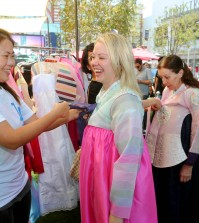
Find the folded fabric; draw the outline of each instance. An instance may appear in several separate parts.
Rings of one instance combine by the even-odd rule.
[[[86,114],[91,114],[94,110],[96,106],[96,102],[95,104],[82,103],[78,102],[73,102],[69,104],[69,107],[72,109],[77,109],[82,110],[82,111],[79,116],[80,117],[84,116]]]
[[[73,102],[68,106],[72,109],[78,109],[83,111],[79,114],[79,116],[77,120],[77,128],[78,136],[79,146],[81,146],[83,135],[84,130],[88,122],[86,117],[85,119],[84,116],[84,115],[89,114],[90,116],[94,110],[96,106],[96,104],[92,104],[76,102]]]

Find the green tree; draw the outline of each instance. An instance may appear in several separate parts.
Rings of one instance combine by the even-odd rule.
[[[136,15],[138,8],[136,4],[136,0],[122,0],[118,1],[102,0],[96,0],[90,1],[85,0],[78,1],[78,8],[79,36],[80,42],[87,44],[95,40],[97,36],[101,33],[115,29],[120,33],[127,37],[137,36],[134,33],[139,33],[135,25],[137,19]],[[71,40],[75,40],[76,36],[75,29],[75,6],[74,0],[69,0],[65,2],[65,5],[60,14],[61,18],[61,24],[62,36],[64,37],[64,41],[71,44]]]
[[[159,17],[157,21],[157,28],[155,29],[154,38],[155,45],[158,49],[158,51],[164,55],[167,54],[176,54],[181,50],[184,48],[189,47],[196,39],[199,35],[197,20],[198,22],[198,11],[193,11],[188,13],[180,14],[179,15],[178,9],[174,8],[169,9],[173,12],[173,16],[169,17],[170,18],[165,19],[166,11],[163,17]]]

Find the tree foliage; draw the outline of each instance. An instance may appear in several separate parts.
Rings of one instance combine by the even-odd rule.
[[[155,30],[154,39],[155,45],[163,55],[168,54],[176,54],[181,50],[186,47],[188,47],[199,37],[198,24],[198,11],[193,11],[188,13],[180,14],[176,14],[178,13],[176,8],[171,8],[172,12],[173,12],[173,16],[166,19],[164,19],[166,12],[165,10],[165,13],[163,17],[159,17],[157,21],[157,27]]]
[[[136,4],[136,0],[122,0],[118,1],[102,0],[84,0],[78,1],[78,19],[79,41],[87,44],[95,40],[97,36],[101,33],[115,29],[121,34],[127,37],[136,36],[135,33],[139,32],[136,28],[136,15],[138,8]],[[74,0],[67,0],[64,7],[62,9],[60,14],[61,18],[61,25],[62,35],[67,43],[71,43],[71,40],[75,40],[76,36],[75,29],[75,4]]]

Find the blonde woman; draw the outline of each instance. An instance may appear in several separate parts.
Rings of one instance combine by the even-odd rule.
[[[97,105],[88,122],[88,124],[84,132],[80,164],[80,189],[81,211],[81,219],[82,223],[153,223],[157,223],[155,196],[149,155],[142,134],[142,121],[144,113],[139,89],[134,72],[134,64],[133,57],[130,45],[126,39],[120,35],[112,33],[105,33],[96,40],[93,52],[91,56],[91,64],[94,70],[97,81],[102,83],[103,86],[96,99]]]

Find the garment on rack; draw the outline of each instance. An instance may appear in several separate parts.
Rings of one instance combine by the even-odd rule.
[[[72,72],[68,69],[62,64],[59,68],[58,74],[57,76],[56,87],[55,85],[56,92],[60,100],[67,101],[67,102],[71,102],[75,101],[76,97],[76,90],[77,86],[76,82],[72,76],[71,73]]]
[[[70,176],[70,170],[75,153],[66,125],[63,125],[51,131],[43,133],[39,136],[39,140],[41,149],[45,172],[39,175],[39,191],[41,215],[46,215],[47,213],[62,210],[70,210],[76,207],[79,198],[78,189],[78,185]],[[55,91],[56,75],[52,74],[40,74],[33,77],[33,95],[37,111],[36,113],[38,117],[41,117],[50,111],[54,105],[59,99]]]
[[[56,80],[55,84],[57,93],[61,96],[60,100],[65,100],[68,102],[74,102],[72,101],[80,102],[84,103],[86,100],[86,95],[83,87],[81,82],[78,77],[76,70],[69,62],[46,62],[42,61],[44,62],[38,62],[34,64],[31,68],[33,75],[36,76],[39,74],[48,74],[50,73],[55,75],[57,79]],[[79,147],[79,141],[77,133],[77,129],[74,129],[74,126],[78,126],[75,124],[76,120],[73,121],[68,123],[68,131],[72,140],[73,146],[76,151]],[[57,78],[59,74],[59,71],[61,71],[63,75],[67,78],[65,83],[57,83],[62,81],[60,80],[62,79]],[[68,81],[71,85],[66,84]],[[63,94],[64,96],[66,98],[63,98]],[[76,87],[75,85],[76,82]],[[76,98],[75,96],[76,93]]]
[[[61,58],[60,61],[62,62],[59,62],[65,65],[67,69],[70,69],[71,73],[71,74],[75,80],[77,84],[77,96],[75,101],[81,102],[83,103],[87,101],[87,96],[86,96],[87,94],[85,90],[85,86],[80,68],[80,67],[79,63],[73,64],[71,60],[66,58]]]
[[[62,92],[63,88],[64,90],[62,94],[66,94],[65,97],[68,101],[78,101],[83,103],[87,100],[86,99],[85,93],[82,85],[77,75],[76,71],[72,65],[66,62],[47,62],[41,61],[43,62],[38,62],[33,65],[32,64],[31,70],[33,75],[35,76],[39,74],[54,74],[56,77],[56,89],[58,92]],[[65,78],[65,81],[61,83],[64,85],[62,85],[59,83],[64,80],[61,79],[61,74],[63,76],[64,74]],[[65,88],[64,86],[65,83]]]

